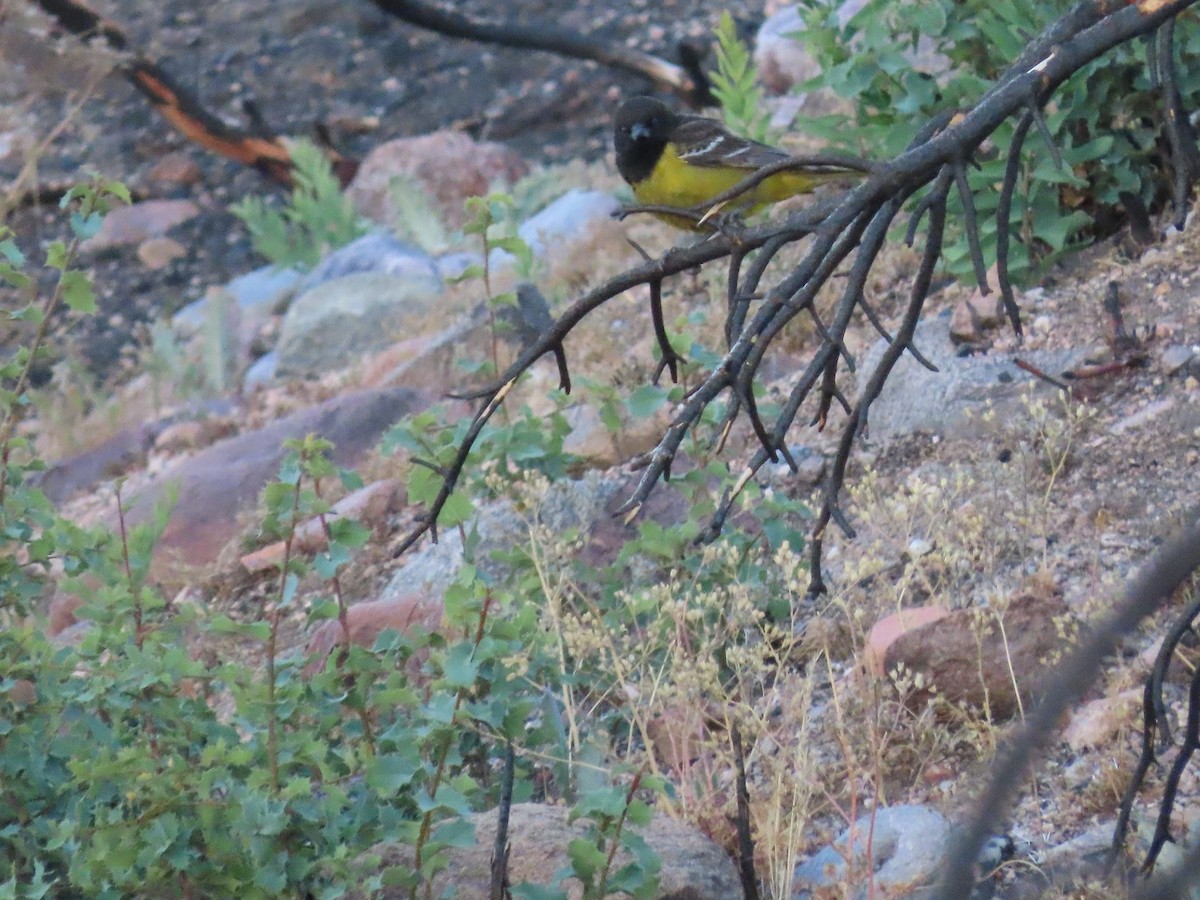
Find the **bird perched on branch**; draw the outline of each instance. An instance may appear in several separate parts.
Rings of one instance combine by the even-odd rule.
[[[674,113],[666,104],[650,97],[638,96],[625,101],[616,112],[614,134],[617,167],[639,204],[687,209],[700,208],[759,169],[789,161],[793,157],[779,149],[731,134],[721,123],[711,119]],[[770,204],[814,190],[820,183],[860,177],[870,166],[849,160],[825,163],[797,160],[795,167],[771,175],[729,202],[730,206],[749,215]],[[679,228],[697,231],[709,231],[702,220],[664,213],[655,213],[659,218]]]

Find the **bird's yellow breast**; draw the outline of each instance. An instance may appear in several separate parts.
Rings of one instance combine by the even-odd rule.
[[[673,144],[667,144],[649,177],[632,185],[634,196],[640,204],[689,208],[700,207],[716,196],[728,190],[751,174],[753,170],[728,166],[697,166],[681,160]],[[782,172],[771,176],[738,198],[730,201],[729,207],[750,214],[768,205],[796,195],[811,192],[818,184],[840,177],[845,177],[845,173],[810,172]],[[673,224],[694,229],[696,223],[662,215]]]

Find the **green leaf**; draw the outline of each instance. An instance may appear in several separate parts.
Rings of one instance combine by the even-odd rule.
[[[597,874],[606,863],[608,857],[593,842],[583,838],[575,838],[568,843],[568,855],[574,872],[579,878],[587,883],[593,882]]]
[[[442,821],[433,831],[431,837],[433,841],[440,845],[461,848],[473,847],[476,843],[475,827],[468,819],[458,818]]]
[[[631,393],[627,401],[627,408],[632,416],[636,418],[647,418],[652,416],[660,410],[667,396],[667,390],[659,386],[647,384],[640,386]]]
[[[485,273],[483,266],[479,264],[471,263],[456,276],[447,280],[452,284],[457,284],[472,280],[482,279]]]
[[[492,245],[513,254],[521,265],[528,267],[532,262],[532,251],[529,245],[521,238],[517,236],[511,236],[491,240]],[[514,293],[513,297],[514,303],[516,298]]]
[[[335,619],[339,617],[340,609],[339,605],[335,599],[326,598],[313,603],[308,614],[308,620],[313,621]]]
[[[452,527],[467,521],[474,512],[474,505],[471,499],[463,493],[457,491],[449,496],[438,518],[439,524],[445,527]]]
[[[383,797],[394,797],[412,784],[414,777],[421,767],[414,750],[412,754],[402,753],[380,754],[368,766],[366,772],[366,784]]]
[[[295,572],[289,572],[284,579],[283,590],[278,602],[278,607],[282,609],[290,606],[294,599],[299,586],[299,579]]]
[[[70,226],[73,233],[79,240],[85,240],[94,236],[98,233],[103,222],[103,215],[97,211],[86,214],[75,212],[70,215]]]
[[[66,245],[61,241],[52,241],[47,248],[46,266],[54,269],[63,270],[69,265],[69,259]]]
[[[443,677],[448,686],[452,688],[468,688],[473,686],[478,675],[479,667],[474,657],[475,648],[471,643],[462,642],[452,647],[446,655],[442,667]]]
[[[406,479],[406,488],[409,502],[413,503],[429,505],[434,502],[444,483],[441,475],[426,466],[414,465],[409,470]]]
[[[540,885],[525,883],[516,884],[511,887],[511,894],[518,900],[569,900],[569,895],[565,890],[558,886],[561,881],[560,877],[551,885],[544,886]]]
[[[370,528],[356,520],[344,517],[334,518],[329,524],[332,540],[337,544],[350,549],[358,549],[364,547],[370,540],[373,534]]]
[[[247,622],[238,622],[223,614],[219,614],[213,618],[209,627],[214,632],[220,634],[231,634],[253,638],[260,641],[266,641],[270,635],[270,628],[269,623],[263,621]]]
[[[11,238],[6,238],[0,241],[0,255],[15,267],[23,267],[25,263],[25,257],[19,248]]]

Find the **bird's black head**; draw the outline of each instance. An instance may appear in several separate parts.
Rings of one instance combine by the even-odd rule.
[[[623,178],[630,183],[639,182],[648,176],[653,169],[669,139],[677,120],[676,115],[663,103],[650,97],[639,96],[626,101],[617,109],[614,125],[614,144],[618,169]]]

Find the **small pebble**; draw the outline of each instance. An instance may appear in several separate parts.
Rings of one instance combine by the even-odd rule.
[[[1164,371],[1168,376],[1173,375],[1188,365],[1194,355],[1192,348],[1182,345],[1172,345],[1165,348],[1160,355],[1160,361]]]

